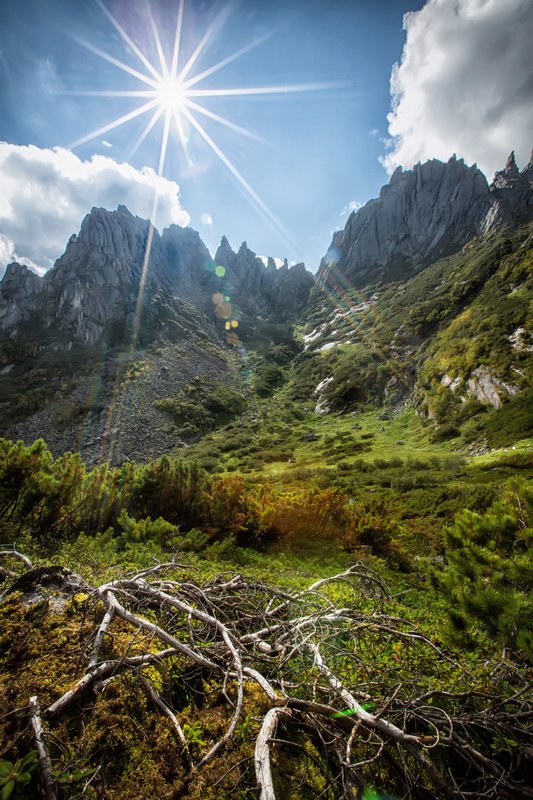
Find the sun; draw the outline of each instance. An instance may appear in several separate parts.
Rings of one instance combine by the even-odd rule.
[[[249,87],[207,88],[204,81],[269,38],[268,34],[248,42],[239,49],[200,71],[195,70],[200,58],[219,35],[231,12],[231,3],[224,6],[209,25],[187,59],[183,57],[181,43],[184,20],[185,0],[178,0],[175,33],[171,56],[165,52],[149,0],[143,6],[146,26],[151,32],[159,64],[153,63],[101,1],[95,0],[124,43],[126,59],[136,58],[135,67],[105,52],[91,43],[75,37],[77,42],[96,55],[139,82],[138,89],[88,90],[72,94],[108,98],[134,98],[140,100],[137,107],[71,143],[71,148],[87,143],[141,116],[149,115],[147,123],[129,150],[128,159],[132,157],[145,139],[158,127],[162,128],[156,174],[163,177],[167,152],[172,133],[180,144],[188,168],[194,165],[188,149],[191,136],[198,136],[213,152],[231,174],[258,213],[290,250],[295,250],[291,237],[273,213],[200,121],[199,117],[223,126],[238,135],[265,142],[253,132],[216,113],[204,105],[207,99],[309,92],[338,88],[341,84],[334,82]],[[140,327],[143,295],[149,267],[152,242],[157,221],[159,198],[158,188],[154,187],[153,205],[140,278],[131,345],[133,354]]]
[[[186,107],[187,95],[187,91],[185,86],[179,78],[175,78],[169,75],[161,79],[155,91],[155,95],[159,103],[159,109],[163,112],[177,112],[182,113]]]
[[[139,82],[139,88],[134,90],[117,89],[101,91],[95,90],[73,93],[79,95],[113,98],[136,98],[141,102],[136,108],[76,140],[69,147],[74,148],[99,137],[143,115],[149,115],[147,123],[129,150],[130,158],[156,127],[162,126],[162,132],[157,171],[159,175],[163,174],[171,134],[177,137],[187,164],[192,165],[189,149],[190,135],[198,135],[217,156],[239,184],[262,217],[289,243],[290,238],[277,219],[201,122],[199,118],[221,125],[238,135],[262,141],[261,137],[206,107],[204,103],[210,98],[283,94],[339,88],[340,83],[332,82],[249,87],[209,88],[202,82],[270,38],[268,34],[245,43],[241,48],[202,70],[195,71],[200,59],[215,39],[219,40],[221,31],[230,16],[231,4],[225,5],[208,26],[188,58],[184,59],[181,45],[185,11],[185,0],[178,1],[172,54],[165,53],[158,28],[149,1],[145,7],[145,22],[152,35],[159,64],[151,61],[103,3],[97,0],[98,6],[121,37],[128,57],[134,56],[138,62],[134,67],[101,50],[90,42],[76,39],[84,47]]]

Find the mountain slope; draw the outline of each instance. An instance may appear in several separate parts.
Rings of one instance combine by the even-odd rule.
[[[499,408],[530,385],[533,376],[531,300],[532,294],[533,226],[529,224],[513,231],[503,228],[472,241],[459,253],[437,262],[406,281],[392,283],[376,291],[371,287],[363,290],[347,289],[326,294],[315,290],[310,306],[312,313],[304,336],[305,350],[295,361],[291,391],[294,398],[315,397],[317,413],[347,410],[368,402],[395,405],[413,396],[419,412],[427,415],[440,425],[459,425],[474,413],[482,413],[484,408]]]
[[[42,279],[20,265],[10,265],[0,285],[0,368],[3,384],[1,433],[30,441],[43,435],[56,453],[79,448],[88,462],[108,457],[113,463],[129,458],[150,459],[183,445],[244,406],[249,393],[234,346],[257,335],[259,322],[269,335],[295,347],[290,328],[307,301],[313,279],[304,266],[268,268],[244,245],[226,267],[214,261],[195,230],[172,225],[160,235],[147,221],[134,216],[122,205],[114,212],[96,208],[84,219],[79,234],[72,236],[63,255]],[[209,394],[219,397],[214,407]]]

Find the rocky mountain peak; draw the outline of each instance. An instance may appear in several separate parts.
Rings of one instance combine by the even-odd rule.
[[[282,267],[289,269],[288,270],[294,275],[298,274],[302,275],[307,272],[304,262],[299,262],[290,266],[288,266],[286,258]]]
[[[136,258],[140,244],[143,245],[146,241],[150,224],[149,222],[133,215],[125,206],[119,205],[116,211],[109,211],[103,208],[93,208],[83,221],[78,236],[73,244],[79,244],[121,257]],[[154,236],[158,237],[158,233],[154,229]]]
[[[214,259],[216,263],[226,267],[229,261],[235,257],[235,253],[232,248],[226,236],[224,235],[221,240],[220,244],[216,251]]]
[[[510,154],[506,163],[505,172],[511,176],[518,176],[519,172],[518,167],[516,163],[514,149]]]
[[[178,225],[171,225],[163,231],[161,236],[160,273],[157,279],[162,285],[166,285],[172,292],[200,307],[205,306],[212,292],[211,281],[211,274],[212,260],[209,252],[197,231],[189,227],[182,227]]]
[[[516,184],[516,182],[521,180],[521,174],[516,163],[514,151],[512,151],[508,158],[504,169],[496,172],[493,180],[491,184],[491,190],[508,188]]]
[[[496,173],[490,187],[493,200],[493,204],[487,216],[485,223],[485,229],[490,229],[503,224],[512,225],[518,222],[529,219],[533,216],[533,167],[529,163],[521,173],[516,163],[514,151],[511,151],[504,169]]]
[[[341,275],[357,286],[406,278],[439,258],[455,252],[474,237],[502,224],[514,224],[533,215],[531,181],[527,169],[520,173],[512,152],[505,169],[498,173],[490,187],[484,175],[475,164],[468,166],[454,155],[446,162],[435,159],[416,164],[411,170],[396,169],[387,185],[382,187],[378,199],[372,200],[349,216],[344,229],[335,233],[330,248],[321,262],[318,274],[318,283],[337,282],[336,275]]]
[[[0,328],[13,326],[28,318],[34,309],[44,286],[43,281],[39,276],[26,266],[16,262],[12,262],[7,265],[6,270],[0,284]]]
[[[295,317],[298,309],[303,309],[314,281],[313,277],[305,268],[304,264],[299,265],[299,269],[293,272],[286,259],[281,267],[277,267],[274,258],[267,256],[267,264],[250,249],[244,240],[235,254],[224,236],[215,255],[215,262],[225,267],[224,285],[232,299],[240,309],[250,316],[275,314],[276,318],[286,320]]]
[[[21,286],[23,285],[40,287],[42,284],[42,279],[34,272],[25,265],[16,262],[12,262],[7,265],[3,278],[0,282],[1,290],[6,290],[10,287]]]
[[[96,207],[84,218],[79,233],[71,235],[64,253],[43,280],[20,265],[10,265],[0,289],[0,329],[8,330],[40,307],[46,326],[65,333],[65,347],[74,342],[95,344],[110,323],[131,320],[136,309],[142,277],[145,299],[163,290],[168,295],[187,301],[207,316],[206,325],[213,325],[213,293],[224,290],[240,310],[251,315],[272,313],[292,320],[305,305],[314,278],[304,268],[289,276],[285,268],[267,269],[260,258],[243,242],[235,254],[226,237],[222,238],[214,262],[197,231],[172,224],[160,234],[154,227],[150,233],[150,222],[133,215],[124,205],[113,211]],[[215,274],[215,263],[226,267],[224,278]],[[286,305],[284,297],[298,298],[296,304]],[[147,244],[150,238],[151,245],[147,259]]]

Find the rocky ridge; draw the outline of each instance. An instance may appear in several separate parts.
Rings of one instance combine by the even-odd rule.
[[[12,261],[7,267],[0,285],[0,327],[5,329],[13,327],[20,321],[29,317],[36,307],[44,286],[42,279],[35,273],[23,265]]]
[[[456,252],[473,238],[504,224],[517,224],[533,217],[533,158],[521,173],[512,152],[504,169],[497,172],[491,186],[476,165],[466,166],[463,160],[452,156],[446,164],[435,159],[417,165],[411,170],[396,169],[387,185],[382,188],[378,199],[372,200],[349,217],[343,230],[335,233],[327,253],[321,261],[317,278],[319,284],[335,285],[344,279],[357,286],[403,280],[438,259]]]
[[[205,315],[205,328],[213,327],[215,320],[212,296],[218,292],[231,296],[232,307],[241,303],[248,313],[282,314],[285,320],[293,319],[304,306],[314,281],[303,264],[275,269],[272,258],[267,268],[244,243],[236,255],[224,238],[214,261],[196,230],[173,225],[160,234],[149,222],[131,214],[124,205],[114,211],[94,208],[83,220],[79,234],[72,235],[63,254],[42,280],[21,265],[11,265],[0,284],[0,331],[12,329],[33,315],[38,317],[35,323],[43,328],[56,328],[64,333],[67,347],[74,342],[92,345],[98,341],[109,323],[118,319],[131,322],[135,314],[141,283],[148,299],[157,291],[189,302]],[[226,275],[219,275],[214,269],[218,263],[226,268]]]
[[[181,428],[159,403],[189,402],[187,393],[197,380],[206,387],[226,386],[242,395],[248,393],[233,346],[254,332],[258,321],[282,323],[287,332],[304,307],[314,279],[302,265],[276,267],[273,258],[265,265],[244,243],[236,254],[224,238],[215,261],[195,230],[172,225],[160,233],[147,222],[120,205],[116,211],[95,208],[84,218],[79,233],[72,236],[53,269],[42,278],[17,263],[10,265],[0,285],[0,373],[4,385],[0,404],[0,434],[29,442],[43,436],[55,454],[76,449],[90,465],[107,458],[114,465],[127,459],[148,460],[185,445]],[[185,441],[200,434],[193,426]]]
[[[286,258],[281,267],[277,268],[273,259],[269,257],[266,268],[261,259],[243,242],[237,252],[233,251],[226,237],[223,237],[220,245],[215,254],[215,263],[225,268],[225,285],[232,300],[240,309],[250,315],[271,315],[277,320],[287,321],[294,318],[295,309],[303,310],[310,291],[314,284],[313,276],[307,271],[303,262],[289,266]]]

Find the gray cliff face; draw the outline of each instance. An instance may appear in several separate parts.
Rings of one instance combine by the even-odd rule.
[[[126,315],[134,310],[142,270],[143,258],[149,228],[148,223],[132,215],[122,206],[113,214],[102,209],[94,209],[84,218],[79,234],[71,237],[64,253],[45,277],[45,281],[48,309],[43,318],[44,324],[56,326],[64,330],[72,340],[88,344],[96,342],[107,323],[116,315],[119,309]],[[153,252],[157,253],[160,235],[154,230]]]
[[[173,225],[163,231],[160,241],[164,266],[159,280],[162,284],[166,283],[171,291],[202,309],[207,306],[210,297],[213,291],[213,264],[209,251],[201,239],[198,232],[190,228],[182,228],[177,225]]]
[[[484,175],[475,165],[468,167],[454,156],[446,163],[436,160],[416,165],[412,170],[404,171],[399,167],[391,177],[389,184],[382,188],[379,198],[371,201],[349,217],[344,230],[335,233],[328,252],[321,262],[318,274],[318,284],[336,283],[336,276],[341,275],[357,286],[380,282],[384,283],[405,278],[440,258],[455,252],[476,236],[503,224],[514,224],[533,217],[532,183],[533,168],[531,164],[520,174],[512,153],[505,169],[497,173],[490,188]]]
[[[289,267],[287,260],[278,269],[273,258],[268,258],[266,267],[261,259],[243,242],[237,253],[233,251],[227,239],[224,236],[215,255],[215,263],[226,268],[224,279],[224,291],[231,296],[232,302],[244,312],[251,315],[265,315],[272,316],[278,321],[293,321],[298,317],[305,306],[311,289],[315,280],[302,263]]]
[[[9,328],[16,326],[19,322],[27,320],[36,307],[43,290],[43,280],[26,266],[13,262],[7,266],[4,276],[0,282],[0,328]]]
[[[42,280],[21,265],[10,265],[0,285],[0,331],[13,331],[20,322],[36,314],[41,327],[59,331],[66,347],[76,343],[92,345],[98,341],[109,324],[117,321],[131,323],[135,314],[141,285],[146,298],[162,292],[188,302],[206,316],[206,327],[214,324],[213,293],[231,294],[231,303],[247,314],[274,314],[285,321],[293,321],[303,309],[314,280],[302,264],[289,268],[286,262],[278,271],[272,259],[267,267],[244,243],[236,254],[224,237],[214,262],[197,231],[172,225],[160,234],[149,222],[131,214],[126,207],[120,205],[116,211],[95,208],[83,220],[79,234],[71,236],[64,253]],[[226,275],[221,279],[215,272],[215,262],[226,267]]]

